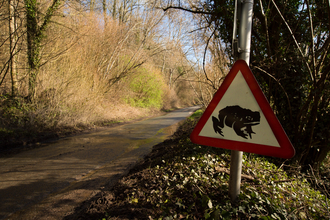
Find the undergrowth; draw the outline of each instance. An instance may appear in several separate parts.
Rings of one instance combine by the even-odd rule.
[[[110,126],[114,124],[148,116],[155,114],[156,115],[160,113],[160,110],[155,108],[141,108],[122,103],[111,103],[107,100],[103,100],[105,107],[100,108],[100,104],[94,104],[94,108],[92,108],[93,101],[89,103],[79,100],[75,103],[70,103],[53,99],[45,99],[47,100],[36,99],[32,101],[28,101],[23,97],[12,97],[8,95],[0,95],[0,152],[10,150],[16,149],[16,147],[23,148],[28,145],[34,144],[49,139],[56,138],[92,129],[99,127]],[[84,106],[79,106],[79,104],[84,104]]]
[[[113,191],[111,201],[107,201],[109,206],[103,219],[188,219],[330,219],[329,204],[329,195],[326,188],[321,192],[311,185],[312,179],[316,177],[307,173],[300,173],[298,169],[284,164],[277,166],[266,157],[250,154],[244,154],[243,159],[241,193],[237,202],[231,203],[228,194],[228,187],[230,168],[230,152],[226,150],[196,145],[190,141],[189,134],[196,121],[192,119],[188,119],[177,132],[173,139],[155,147],[151,155],[146,158],[145,162],[120,181],[119,185]],[[317,180],[319,185],[329,181],[330,180]],[[131,210],[130,216],[135,218],[128,217],[127,210]],[[125,207],[125,215],[120,210]],[[197,111],[196,115],[201,114]]]

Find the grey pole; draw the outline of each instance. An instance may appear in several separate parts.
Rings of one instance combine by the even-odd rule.
[[[238,58],[246,61],[246,62],[249,66],[250,57],[251,39],[252,25],[253,5],[253,0],[244,0],[242,3],[241,15],[240,17],[239,38],[239,47],[240,49]]]
[[[243,0],[242,2],[239,0],[237,1],[241,3],[241,7],[240,14],[237,16],[240,21],[239,31],[238,38],[238,59],[245,60],[249,66],[250,56],[251,37],[252,25],[253,3],[253,0]],[[239,151],[231,150],[231,165],[230,170],[229,191],[229,195],[233,203],[237,200],[240,193],[241,176],[242,166],[242,160],[243,152]],[[237,32],[234,30],[234,34]]]

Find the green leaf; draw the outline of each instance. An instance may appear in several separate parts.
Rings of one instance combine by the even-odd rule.
[[[211,216],[209,212],[207,211],[205,211],[204,216],[205,219],[209,219]]]

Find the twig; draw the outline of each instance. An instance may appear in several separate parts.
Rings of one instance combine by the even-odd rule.
[[[278,183],[291,182],[295,181],[295,179],[287,179],[283,180],[280,180],[272,181],[272,183],[268,183],[268,185],[270,185],[274,183]]]
[[[206,194],[197,184],[193,184],[204,194]]]
[[[215,170],[219,172],[223,172],[229,175],[230,175],[230,169],[222,167],[216,167]],[[256,180],[255,178],[249,175],[241,174],[241,178],[243,178],[251,181]]]
[[[328,192],[325,187],[323,183],[323,187],[325,191],[325,195],[324,193],[325,197],[325,199],[327,207],[326,209],[328,213],[329,218],[330,216],[329,207],[327,193],[328,195]]]
[[[206,79],[210,82],[212,87],[216,90],[218,88],[215,88],[214,82],[211,82],[213,81],[209,79],[205,69],[205,63],[207,50],[209,43],[211,39],[215,33],[216,29],[215,28],[211,35],[208,39],[206,44],[204,53],[203,58],[203,69]]]
[[[316,185],[319,187],[317,178],[316,177],[313,170],[312,166],[309,164],[308,164],[311,170],[313,176],[315,180]]]
[[[286,218],[287,220],[288,218],[288,217],[299,210],[304,208],[306,206],[302,206],[298,208],[293,210]]]
[[[276,81],[282,89],[287,99],[288,105],[289,105],[290,115],[291,120],[293,119],[292,114],[292,110],[289,97],[287,93],[284,88],[279,81],[280,80],[278,80],[273,76],[266,71],[257,66],[254,67],[256,68],[263,72]],[[270,101],[269,99],[268,101]]]
[[[327,207],[327,210],[329,217],[330,215],[328,202],[327,199],[328,201],[327,195],[327,191],[323,183],[323,187],[325,190],[326,191],[322,194],[324,194]],[[314,173],[312,166],[309,164],[309,166],[311,170],[313,176],[315,180],[315,182],[318,188],[321,188],[318,183],[318,181]]]

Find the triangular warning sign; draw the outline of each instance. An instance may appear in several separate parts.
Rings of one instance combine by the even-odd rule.
[[[291,158],[295,155],[295,150],[278,120],[272,110],[250,69],[244,60],[237,60],[217,92],[194,129],[190,137],[194,143],[210,146],[259,154],[264,155],[285,158]]]

